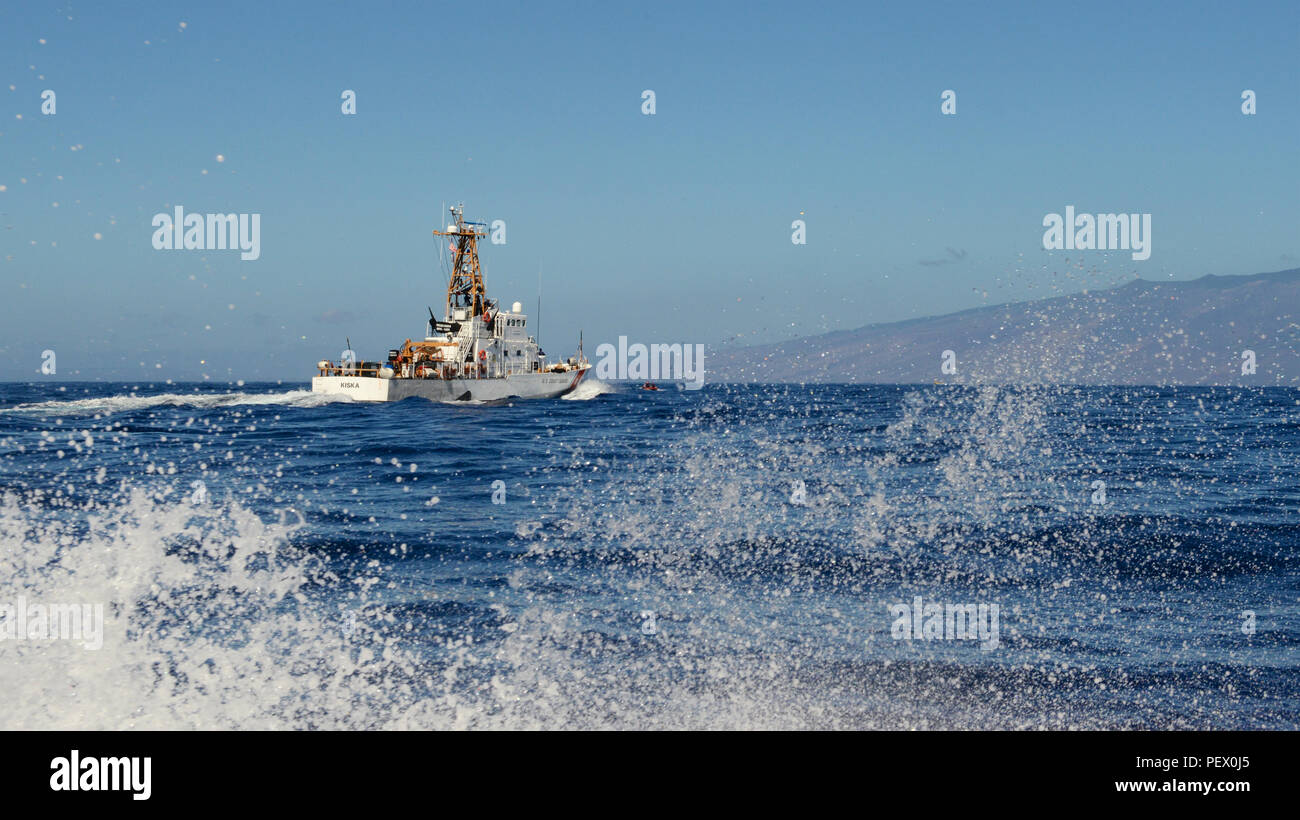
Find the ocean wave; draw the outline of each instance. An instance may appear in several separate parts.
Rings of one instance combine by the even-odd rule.
[[[1295,727],[1295,694],[1294,505],[1295,481],[1283,468],[1294,460],[1295,439],[1273,427],[1224,425],[1224,418],[1267,419],[1295,411],[1245,395],[1237,405],[1195,416],[1153,401],[1113,428],[1094,421],[1124,410],[1123,395],[942,388],[739,389],[650,394],[590,385],[600,402],[524,402],[470,413],[414,402],[282,412],[307,391],[159,395],[144,399],[148,419],[0,418],[0,601],[103,602],[107,619],[103,648],[0,639],[0,687],[8,693],[3,728],[898,728]],[[987,653],[970,643],[905,641],[891,637],[890,604],[914,598],[1000,605],[1001,649]],[[195,397],[212,399],[210,412],[192,412]],[[87,400],[44,404],[90,409]],[[9,401],[34,398],[24,386]]]
[[[593,378],[586,378],[572,391],[564,395],[561,399],[575,401],[585,401],[593,399],[599,396],[617,392],[616,386]]]
[[[338,402],[352,402],[348,396],[315,393],[309,390],[295,390],[281,393],[257,393],[239,392],[217,393],[166,393],[150,395],[141,395],[134,393],[83,399],[45,401],[22,404],[0,410],[6,413],[38,413],[54,415],[84,415],[121,413],[164,406],[206,409],[244,405],[261,406],[317,407]]]

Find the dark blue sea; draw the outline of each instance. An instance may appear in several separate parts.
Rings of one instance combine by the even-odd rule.
[[[301,384],[49,384],[0,384],[0,603],[103,604],[102,647],[56,637],[0,639],[1,728],[1300,728],[1300,391],[1284,389],[722,385],[654,392],[593,383],[573,397],[491,406],[440,405],[417,399],[382,406],[322,400]],[[963,631],[954,611],[976,616],[985,632]]]

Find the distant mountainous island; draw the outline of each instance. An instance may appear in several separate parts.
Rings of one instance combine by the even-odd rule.
[[[710,350],[705,367],[708,382],[1101,384],[1296,386],[1300,378],[1300,268],[1280,272],[1237,276],[1208,275],[1195,280],[1160,282],[1136,280],[1120,287],[1038,300],[971,309],[947,315],[880,324],[768,344]]]

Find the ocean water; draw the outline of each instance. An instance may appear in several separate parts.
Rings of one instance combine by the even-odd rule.
[[[313,396],[303,384],[36,384],[0,384],[0,603],[102,604],[105,621],[101,649],[74,640],[0,639],[1,728],[1300,728],[1300,572],[1300,391],[1284,389],[714,385],[695,391],[587,384],[573,397],[486,407],[409,401],[375,406]],[[894,607],[924,604],[997,606],[996,641],[926,632]]]

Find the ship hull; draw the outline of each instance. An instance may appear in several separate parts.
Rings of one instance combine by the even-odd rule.
[[[316,393],[349,396],[353,401],[390,402],[415,397],[441,402],[494,402],[515,399],[552,398],[564,395],[576,388],[590,368],[586,368],[562,373],[530,373],[492,379],[388,379],[375,377],[343,376],[317,376],[312,378],[312,391]]]

